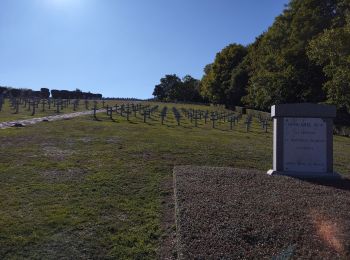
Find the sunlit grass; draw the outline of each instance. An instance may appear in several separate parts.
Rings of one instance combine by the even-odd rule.
[[[5,129],[0,131],[0,205],[0,258],[98,258],[139,259],[156,258],[163,231],[160,226],[164,193],[163,182],[171,178],[173,165],[195,165],[228,166],[243,168],[252,168],[266,171],[272,167],[272,132],[265,133],[255,119],[250,132],[246,132],[244,119],[231,131],[228,122],[219,122],[214,130],[210,122],[200,121],[197,128],[185,116],[178,127],[172,113],[172,104],[166,104],[169,108],[167,117],[162,126],[159,117],[159,111],[153,114],[152,119],[144,123],[142,115],[130,116],[130,121],[114,113],[112,122],[105,113],[98,114],[99,121],[93,120],[91,115],[69,120],[42,123],[19,129]],[[334,137],[334,152],[335,170],[349,176],[350,168],[348,157],[350,153],[350,138]],[[178,105],[178,110],[182,107],[193,107],[190,105]],[[209,107],[197,107],[205,110]]]

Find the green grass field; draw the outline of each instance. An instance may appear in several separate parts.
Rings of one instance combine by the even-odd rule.
[[[194,165],[227,166],[242,168],[252,168],[265,171],[272,167],[272,132],[264,133],[255,119],[250,133],[246,132],[243,120],[231,131],[227,122],[219,124],[216,129],[212,129],[210,122],[205,125],[202,120],[198,127],[185,118],[178,127],[171,111],[172,104],[168,104],[168,116],[162,126],[157,112],[148,123],[143,123],[143,116],[131,117],[129,121],[116,115],[114,123],[103,113],[98,115],[99,121],[93,120],[90,115],[69,120],[42,123],[22,128],[12,128],[0,130],[0,238],[0,259],[37,258],[51,259],[64,258],[105,258],[128,259],[152,259],[157,258],[160,246],[165,236],[165,230],[161,228],[165,201],[173,191],[164,184],[172,178],[173,165]],[[334,136],[334,169],[345,176],[350,176],[350,138]],[[0,121],[6,121],[10,114],[0,112]],[[179,109],[185,105],[177,105]]]

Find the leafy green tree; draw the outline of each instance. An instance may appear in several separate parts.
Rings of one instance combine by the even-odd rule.
[[[159,85],[156,85],[153,92],[153,96],[159,100],[160,101],[165,101],[166,97],[165,89],[161,84],[157,84]]]
[[[242,105],[242,97],[246,95],[246,90],[249,79],[249,66],[248,59],[245,57],[241,63],[235,67],[233,69],[231,73],[231,78],[230,85],[226,92],[227,103],[229,106]]]
[[[201,102],[202,98],[199,92],[200,81],[196,79],[189,75],[187,75],[181,80],[177,75],[173,74],[174,75],[166,75],[160,80],[160,84],[156,85],[154,89],[153,94],[158,100],[163,101],[180,101],[197,102]]]
[[[50,90],[47,88],[41,88],[40,91],[40,97],[45,99],[49,98],[50,94]]]
[[[267,109],[274,104],[290,102],[319,102],[325,100],[325,94],[321,86],[325,80],[325,76],[320,65],[310,61],[306,52],[306,48],[311,40],[328,28],[342,22],[338,17],[340,11],[339,6],[340,0],[292,0],[282,14],[276,18],[274,23],[267,32],[260,36],[250,49],[249,55],[251,72],[247,91],[247,95],[244,99],[245,104],[261,109]]]
[[[308,56],[319,65],[323,66],[323,70],[328,79],[324,84],[324,88],[327,94],[327,100],[329,103],[337,105],[338,108],[346,108],[349,114],[350,112],[350,16],[347,16],[347,22],[344,26],[326,30],[321,34],[310,42],[308,49]]]
[[[336,105],[340,108],[346,108],[350,114],[350,28],[350,20],[349,16],[350,0],[291,0],[282,14],[277,17],[271,27],[256,39],[254,43],[246,47],[238,44],[232,44],[226,47],[216,54],[215,60],[204,68],[204,74],[200,82],[187,75],[182,81],[175,75],[168,75],[155,87],[154,95],[161,100],[197,100],[198,93],[205,99],[213,103],[220,103],[230,107],[242,104],[262,110],[268,110],[273,104],[303,102],[328,102]]]
[[[211,101],[212,101],[211,88],[212,83],[214,80],[214,76],[213,72],[212,67],[213,64],[207,64],[204,68],[203,70],[204,74],[200,82],[200,93],[202,97]]]
[[[165,75],[165,77],[160,79],[160,84],[156,85],[153,94],[158,100],[163,101],[168,101],[176,99],[179,95],[179,91],[181,83],[182,83],[180,78],[175,74],[171,75]]]
[[[181,91],[182,89],[181,97],[182,95],[182,101],[195,102],[202,102],[203,100],[200,94],[200,81],[196,79],[189,75],[186,75],[182,80],[182,86]]]
[[[203,96],[208,98],[211,102],[215,103],[219,103],[228,105],[232,104],[229,93],[233,88],[231,83],[232,77],[232,70],[241,63],[243,59],[247,54],[247,50],[244,46],[237,44],[230,44],[218,53],[217,53],[213,64],[207,65],[205,69],[205,74],[202,79],[201,84],[201,92]],[[230,94],[235,93],[233,90]]]

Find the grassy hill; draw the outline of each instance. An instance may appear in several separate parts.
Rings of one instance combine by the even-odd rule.
[[[219,122],[214,130],[210,122],[198,121],[198,128],[184,116],[179,127],[176,122],[171,109],[174,104],[168,104],[168,114],[162,126],[159,114],[163,104],[158,104],[159,108],[145,124],[141,115],[130,116],[130,120],[115,114],[113,122],[103,113],[98,115],[99,120],[93,120],[91,115],[68,120],[41,123],[27,127],[0,130],[0,231],[0,258],[50,258],[55,259],[60,257],[77,258],[98,258],[139,259],[156,258],[162,244],[174,225],[164,223],[166,215],[173,210],[168,203],[173,192],[171,184],[172,170],[175,165],[228,166],[266,171],[272,167],[272,137],[271,126],[266,134],[254,118],[251,130],[247,132],[244,123],[244,118],[231,130],[228,122]],[[334,166],[336,171],[346,176],[350,176],[350,138],[334,136]],[[176,105],[179,110],[183,107],[195,107],[188,105]],[[195,108],[205,110],[216,108],[202,107]]]

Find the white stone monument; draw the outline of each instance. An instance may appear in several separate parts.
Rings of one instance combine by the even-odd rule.
[[[341,177],[337,173],[333,172],[333,119],[336,115],[336,110],[335,106],[306,103],[298,104],[284,104],[271,106],[271,116],[273,120],[273,169],[266,172],[271,175],[286,175],[301,178],[337,178]]]

